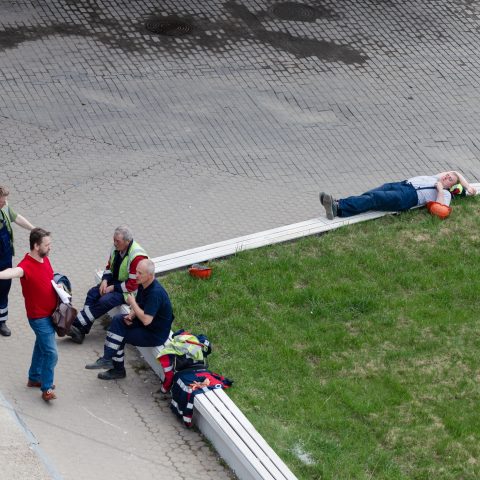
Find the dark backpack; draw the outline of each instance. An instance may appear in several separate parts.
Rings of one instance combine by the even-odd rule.
[[[207,357],[212,351],[211,344],[206,335],[202,334],[197,335],[193,334],[197,339],[199,344],[201,344],[204,358],[200,361],[196,361],[186,355],[174,355],[174,363],[174,372],[180,371],[188,369],[192,369],[207,368],[208,364]],[[182,329],[173,333],[172,337],[178,336],[185,333],[189,333]]]

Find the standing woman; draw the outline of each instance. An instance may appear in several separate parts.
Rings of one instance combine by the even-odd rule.
[[[4,186],[0,186],[0,270],[12,267],[12,259],[14,252],[12,222],[26,229],[31,231],[34,227],[27,219],[17,213],[8,205],[7,198],[9,194],[8,188]],[[11,286],[11,279],[6,280],[0,280],[0,335],[5,336],[10,336],[11,332],[6,323],[8,319],[8,296]]]

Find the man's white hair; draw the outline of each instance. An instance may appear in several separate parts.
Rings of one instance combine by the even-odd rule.
[[[114,236],[121,235],[124,241],[132,242],[133,238],[133,234],[129,227],[125,226],[119,226],[115,229],[114,234]]]

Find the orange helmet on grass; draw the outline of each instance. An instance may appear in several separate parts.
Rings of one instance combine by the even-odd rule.
[[[438,202],[430,201],[431,202],[427,202],[426,207],[430,214],[431,214],[438,217],[443,220],[447,218],[450,214],[452,210],[452,208],[446,205],[442,204]]]

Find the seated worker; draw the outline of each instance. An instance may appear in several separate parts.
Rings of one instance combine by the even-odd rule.
[[[104,271],[100,285],[94,286],[88,291],[83,309],[78,314],[68,334],[75,343],[82,344],[85,335],[89,333],[94,321],[116,306],[120,305],[126,301],[128,294],[135,292],[137,288],[135,277],[136,267],[141,260],[149,258],[145,251],[138,243],[133,240],[133,234],[127,226],[120,226],[115,229],[113,239],[113,245],[107,265]]]
[[[471,186],[460,173],[453,171],[446,171],[433,176],[417,176],[401,182],[388,183],[357,196],[352,196],[337,200],[325,192],[320,192],[320,202],[326,210],[327,218],[331,220],[335,217],[348,217],[372,210],[383,211],[404,211],[417,206],[422,206],[431,200],[449,206],[451,198],[449,189],[459,182],[469,195],[476,195],[476,189]]]
[[[95,363],[85,365],[85,369],[108,369],[107,371],[99,373],[98,378],[108,380],[125,378],[126,374],[124,363],[124,348],[126,344],[145,347],[158,346],[164,344],[169,337],[174,316],[169,296],[161,284],[154,277],[155,270],[154,263],[147,258],[138,263],[136,271],[136,280],[139,284],[136,298],[130,293],[126,299],[131,308],[130,314],[124,315],[115,315],[107,332],[104,347],[104,354]]]

